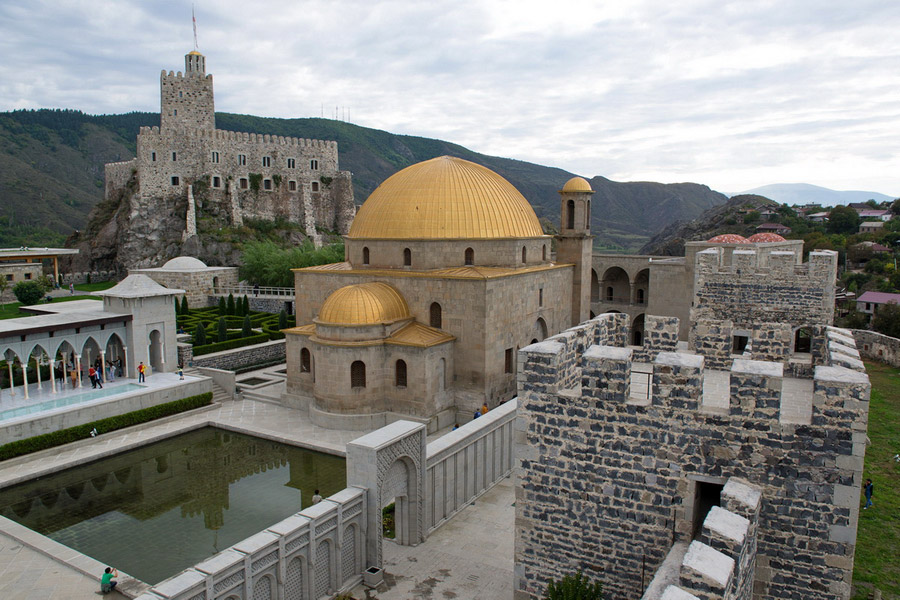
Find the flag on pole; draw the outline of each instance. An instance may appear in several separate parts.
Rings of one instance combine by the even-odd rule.
[[[194,47],[194,51],[198,51],[197,31],[197,27],[194,9],[194,5],[192,3],[192,21],[193,27]]]

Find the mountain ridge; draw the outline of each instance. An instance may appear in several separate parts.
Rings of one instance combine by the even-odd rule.
[[[875,202],[891,201],[897,198],[882,193],[860,190],[837,190],[806,183],[778,183],[765,185],[741,192],[731,196],[754,194],[767,197],[779,203],[791,205],[818,204],[827,207],[856,202],[864,202],[872,198]]]

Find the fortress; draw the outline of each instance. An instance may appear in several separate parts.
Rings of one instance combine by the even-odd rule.
[[[129,224],[119,258],[130,268],[155,266],[179,254],[180,244],[195,237],[206,221],[211,227],[240,226],[248,218],[271,220],[281,219],[300,224],[307,235],[318,242],[317,228],[346,234],[355,213],[350,172],[339,170],[337,142],[216,130],[212,75],[206,74],[205,57],[197,51],[185,55],[185,72],[162,71],[160,78],[161,100],[161,127],[142,127],[137,139],[137,156],[133,160],[106,165],[105,197],[108,202],[130,191]]]

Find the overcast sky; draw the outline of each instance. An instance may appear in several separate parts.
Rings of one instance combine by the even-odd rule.
[[[217,111],[277,117],[334,116],[335,107],[353,123],[400,133],[446,139],[480,152],[560,167],[585,176],[602,175],[615,180],[696,181],[728,193],[771,183],[805,182],[837,189],[858,189],[900,196],[900,3],[894,0],[726,1],[719,0],[403,1],[344,0],[316,1],[196,0],[199,46],[214,77]],[[140,2],[129,0],[2,0],[0,10],[0,110],[48,107],[76,108],[92,114],[159,110],[159,70],[183,70],[183,55],[192,49],[191,2]]]

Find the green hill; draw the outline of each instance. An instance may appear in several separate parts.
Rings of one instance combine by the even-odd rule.
[[[160,124],[157,112],[94,116],[71,110],[39,110],[0,113],[0,246],[33,245],[60,245],[70,232],[84,228],[90,211],[103,197],[103,164],[133,158],[139,127]],[[338,141],[340,168],[352,171],[357,204],[361,203],[385,178],[410,164],[446,154],[480,163],[498,172],[518,188],[533,205],[538,216],[556,224],[559,220],[559,189],[573,174],[564,170],[511,159],[483,155],[446,141],[390,133],[324,118],[279,119],[220,113],[216,115],[218,129]],[[708,208],[725,202],[727,197],[699,184],[620,183],[596,176],[590,182],[596,192],[593,207],[592,227],[599,247],[610,250],[635,251],[659,231],[676,220],[692,220]]]

